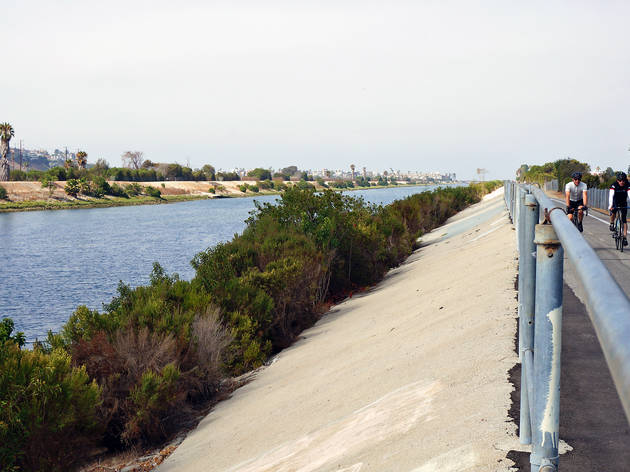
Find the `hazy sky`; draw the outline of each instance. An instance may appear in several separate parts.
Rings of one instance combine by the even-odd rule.
[[[62,1],[2,0],[0,34],[4,46],[0,121],[9,121],[17,132],[12,146],[23,140],[26,148],[86,150],[90,163],[101,157],[118,166],[125,150],[142,150],[151,161],[188,163],[195,168],[209,162],[217,168],[252,167],[348,168],[350,164],[375,170],[389,169],[455,172],[462,178],[473,178],[477,167],[488,169],[490,178],[510,177],[521,163],[537,164],[569,156],[605,168],[626,169],[630,163],[630,1],[448,1],[351,1],[347,0],[289,1]]]

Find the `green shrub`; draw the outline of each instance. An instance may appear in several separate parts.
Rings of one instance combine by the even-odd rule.
[[[246,193],[249,187],[250,186],[246,183],[238,186],[239,190],[244,193]]]
[[[291,344],[302,330],[314,323],[330,301],[339,300],[352,291],[379,282],[388,269],[402,262],[414,248],[418,237],[498,186],[500,181],[463,187],[447,188],[416,194],[387,206],[366,204],[363,199],[330,190],[319,192],[313,189],[287,188],[275,204],[257,202],[242,234],[196,255],[192,262],[196,276],[189,282],[167,275],[159,264],[154,265],[149,285],[132,288],[121,283],[116,297],[100,311],[78,307],[58,335],[49,334],[48,347],[51,353],[62,349],[71,354],[75,366],[83,365],[89,377],[96,380],[102,392],[99,412],[104,419],[105,437],[109,444],[158,443],[166,437],[193,401],[215,395],[223,375],[237,375],[261,365],[271,354]]]
[[[214,187],[210,187],[208,191],[209,193],[214,194],[216,193],[214,192],[216,192]]]
[[[260,191],[259,187],[256,185],[250,185],[249,188],[252,192],[257,193]]]
[[[130,398],[135,411],[125,426],[125,430],[121,436],[129,443],[140,441],[147,442],[159,441],[165,437],[162,421],[165,415],[172,412],[178,402],[183,399],[183,394],[178,388],[177,384],[180,377],[180,370],[172,363],[168,363],[159,373],[152,370],[145,370],[139,382],[130,392]]]
[[[7,199],[8,194],[6,188],[2,186],[0,186],[0,199]]]
[[[230,334],[221,323],[219,312],[212,305],[210,295],[190,282],[181,280],[175,275],[169,277],[159,265],[155,263],[150,285],[133,289],[121,283],[118,288],[118,295],[107,305],[103,313],[80,306],[57,335],[49,334],[48,343],[51,347],[63,348],[72,353],[73,362],[77,365],[84,365],[90,377],[96,379],[103,391],[101,415],[105,420],[105,434],[111,444],[155,442],[163,440],[183,414],[181,402],[185,396],[188,400],[208,398],[216,392],[222,374],[224,353],[230,343]],[[162,408],[154,407],[146,395],[151,384],[143,384],[143,376],[161,373],[166,365],[171,363],[181,371],[177,378],[169,377],[169,395],[174,394],[178,399],[180,405],[170,404],[162,397]],[[174,414],[179,407],[181,414]]]
[[[20,347],[24,345],[26,340],[25,336],[23,332],[18,332],[13,335],[11,334],[14,329],[14,321],[10,318],[3,318],[0,324],[0,346],[4,344],[7,341],[11,341],[15,343]]]
[[[62,350],[57,349],[48,354],[38,350],[22,350],[13,341],[5,341],[0,346],[0,465],[3,470],[31,470],[36,471],[53,470],[67,470],[92,445],[98,430],[96,414],[100,391],[95,382],[90,382],[84,368],[72,368],[69,355]]]
[[[302,190],[310,189],[314,189],[314,186],[306,181],[305,180],[301,180],[297,183],[296,187]]]
[[[108,195],[112,194],[112,189],[108,182],[104,178],[100,176],[96,176],[93,180],[94,193],[100,196]]]
[[[78,195],[81,190],[80,182],[76,179],[68,179],[64,188],[65,193],[70,196],[75,197]]]
[[[149,196],[155,198],[161,199],[161,191],[158,189],[154,187],[150,186],[146,186],[144,189],[145,193]]]
[[[124,188],[118,184],[115,183],[111,185],[110,190],[110,195],[117,197],[129,198],[129,196]]]
[[[126,185],[124,188],[125,193],[130,197],[138,196],[142,193],[143,189],[139,184],[134,182],[134,183]]]

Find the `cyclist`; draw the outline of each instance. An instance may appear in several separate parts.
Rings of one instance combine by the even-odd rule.
[[[619,211],[623,227],[623,244],[624,246],[628,245],[627,236],[627,215],[628,197],[630,194],[630,186],[625,173],[621,172],[616,174],[616,181],[611,186],[609,192],[610,227],[610,231],[614,231],[614,221],[616,212]]]
[[[582,222],[584,214],[583,210],[586,209],[588,200],[587,191],[587,185],[581,181],[582,179],[582,172],[574,172],[572,175],[572,182],[567,183],[565,187],[566,203],[566,209],[569,219],[573,220],[573,209],[578,208],[578,219],[577,228],[581,233],[583,230]]]

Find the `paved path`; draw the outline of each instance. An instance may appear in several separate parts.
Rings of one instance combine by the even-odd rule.
[[[424,238],[425,244],[375,288],[338,305],[302,335],[299,341],[279,354],[269,366],[259,371],[253,380],[215,408],[160,467],[159,472],[227,471],[234,472],[344,471],[349,472],[420,472],[513,471],[507,453],[518,444],[514,424],[508,417],[512,387],[508,381],[508,372],[517,362],[514,345],[516,307],[514,280],[516,267],[514,234],[500,195],[465,210],[448,224]]]
[[[561,398],[560,403],[560,437],[570,449],[560,457],[560,469],[574,472],[611,471],[630,470],[630,428],[592,325],[583,302],[583,292],[569,261],[565,258],[563,301]],[[630,251],[622,253],[616,250],[608,228],[608,221],[606,215],[591,209],[590,214],[584,221],[584,236],[625,292],[630,295]],[[516,389],[513,395],[513,416],[517,418],[520,399],[520,364],[512,371],[512,379]],[[517,463],[520,471],[530,471],[528,453],[512,451],[508,456]]]

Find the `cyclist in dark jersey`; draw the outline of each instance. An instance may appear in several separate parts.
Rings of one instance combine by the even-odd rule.
[[[623,246],[628,245],[627,236],[627,215],[628,197],[630,193],[630,184],[625,173],[619,172],[616,176],[618,180],[611,185],[609,193],[609,208],[611,213],[610,222],[610,230],[614,232],[614,221],[616,212],[619,211],[622,223],[623,223]]]

